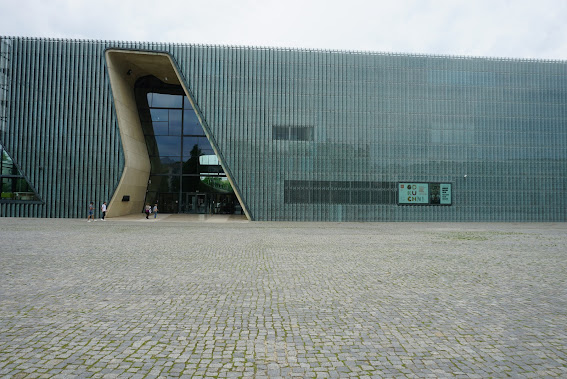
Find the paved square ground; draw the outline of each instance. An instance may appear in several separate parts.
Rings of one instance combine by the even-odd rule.
[[[246,222],[221,219],[186,219],[162,215],[155,221],[136,217],[88,223],[84,220],[0,218],[0,377],[31,377],[296,377],[567,377],[567,224],[456,223],[326,223]]]

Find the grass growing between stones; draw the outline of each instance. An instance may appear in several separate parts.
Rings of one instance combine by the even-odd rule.
[[[444,238],[449,240],[470,241],[486,241],[494,239],[496,237],[511,236],[515,235],[519,236],[524,233],[505,232],[493,231],[458,231],[456,232],[451,232],[442,234],[438,234],[439,237]]]

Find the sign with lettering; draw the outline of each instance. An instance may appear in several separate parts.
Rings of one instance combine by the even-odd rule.
[[[440,204],[445,205],[452,205],[451,184],[445,183],[441,184],[440,185]]]
[[[398,183],[398,205],[452,205],[452,188],[450,183],[409,183],[406,182],[402,183]]]
[[[398,204],[429,204],[429,183],[398,183]]]

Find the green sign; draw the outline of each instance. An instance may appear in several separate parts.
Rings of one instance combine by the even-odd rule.
[[[398,200],[399,204],[429,204],[429,183],[399,183],[398,188]]]
[[[440,204],[445,205],[452,205],[451,184],[445,184],[447,183],[443,184],[440,184],[440,188],[441,192],[440,197]]]
[[[452,189],[450,183],[406,183],[398,183],[398,204],[409,205],[452,205]]]

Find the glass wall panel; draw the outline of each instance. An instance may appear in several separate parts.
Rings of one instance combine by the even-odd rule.
[[[18,173],[16,168],[11,159],[6,152],[2,152],[1,170],[1,174],[10,175],[17,175]]]
[[[206,137],[183,137],[183,159],[185,160],[190,158],[194,156],[209,155],[214,155],[214,152],[210,143]]]
[[[152,121],[160,121],[167,122],[169,118],[169,113],[168,109],[159,109],[151,108],[150,111]]]
[[[183,98],[182,96],[169,94],[157,93],[151,93],[151,101],[149,104],[150,107],[155,108],[182,108]]]
[[[154,135],[165,135],[165,136],[169,135],[169,122],[161,122],[153,121],[152,124],[153,128],[151,129]]]
[[[21,174],[10,156],[0,143],[0,176],[1,188],[0,201],[32,201],[37,202],[39,199],[34,190],[23,175]]]
[[[169,135],[173,135],[178,136],[182,134],[182,118],[183,114],[181,110],[169,110]]]
[[[183,134],[188,135],[204,135],[203,130],[195,113],[194,110],[183,110]]]
[[[159,193],[164,192],[179,192],[180,186],[180,179],[178,176],[160,175],[151,175],[148,186],[148,191],[154,191]]]
[[[185,96],[178,94],[167,94],[150,92],[144,96],[138,95],[140,117],[150,155],[151,171],[146,200],[152,204],[157,203],[162,213],[188,212],[193,213],[228,213],[242,210],[209,141],[205,134],[193,109]],[[168,88],[175,93],[180,89]],[[138,90],[143,92],[148,87],[143,87]],[[150,115],[147,119],[142,116],[146,113]],[[148,82],[156,83],[155,79]],[[147,99],[147,104],[141,99]],[[152,125],[149,129],[146,124]],[[178,109],[183,105],[184,109]]]
[[[178,157],[169,157],[159,156],[159,166],[152,172],[163,174],[180,174],[181,170],[181,162]]]
[[[173,136],[155,136],[155,140],[157,145],[157,150],[158,150],[156,155],[165,156],[179,156],[181,151],[181,142],[180,138]]]
[[[13,178],[9,178],[3,177],[1,180],[2,187],[1,198],[3,200],[12,200],[15,198],[14,189],[14,180]]]

